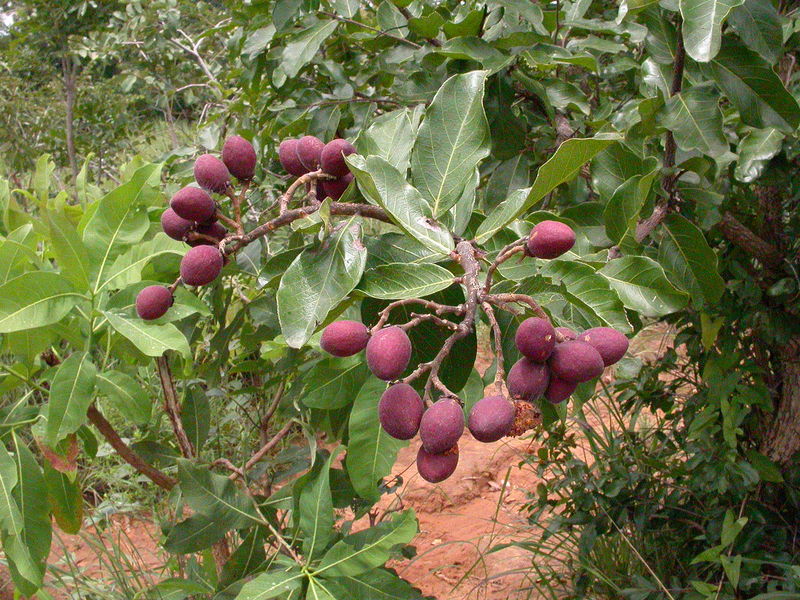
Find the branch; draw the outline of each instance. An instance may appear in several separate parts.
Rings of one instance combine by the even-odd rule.
[[[161,356],[156,358],[156,364],[164,396],[164,409],[170,420],[172,428],[180,449],[183,456],[190,459],[196,455],[195,450],[185,431],[180,417],[181,409],[170,368],[168,360],[166,356]]]
[[[393,301],[382,310],[378,321],[371,329],[371,334],[383,328],[390,318],[390,314],[396,307],[405,306],[413,304],[418,304],[429,310],[433,310],[438,315],[447,313],[458,314],[463,314],[464,310],[461,306],[455,307],[441,304],[433,301],[415,298]]]
[[[782,268],[784,258],[779,249],[757,235],[742,223],[731,213],[726,210],[717,226],[725,238],[754,258],[758,260],[770,269],[778,270]]]
[[[483,302],[482,307],[489,320],[493,334],[495,356],[497,363],[495,378],[495,387],[498,394],[503,395],[503,383],[505,379],[504,360],[502,345],[502,339],[501,330],[492,306],[487,302]]]
[[[113,427],[98,410],[93,403],[87,411],[88,418],[97,428],[106,440],[118,454],[124,460],[137,471],[147,477],[157,485],[166,490],[172,489],[177,483],[175,479],[165,474],[148,463],[125,443]]]
[[[251,469],[256,464],[288,434],[294,424],[294,422],[290,420],[284,426],[275,436],[260,448],[247,462],[242,470],[245,473]],[[229,477],[234,480],[238,474],[234,473]]]
[[[378,37],[385,36],[418,49],[422,48],[422,46],[412,41],[402,37],[388,33],[382,30],[348,18],[343,17],[334,13],[325,11],[321,11],[324,15],[346,23],[352,24],[371,31],[378,33]]]

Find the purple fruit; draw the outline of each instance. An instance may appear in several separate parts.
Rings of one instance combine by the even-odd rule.
[[[499,395],[485,397],[478,401],[471,409],[468,422],[469,429],[475,439],[485,443],[495,442],[507,434],[513,426],[516,412],[515,406],[505,398]]]
[[[548,363],[553,374],[557,377],[571,383],[579,383],[588,381],[602,374],[604,365],[601,355],[590,344],[577,340],[557,344]]]
[[[211,219],[214,215],[216,211],[216,204],[205,190],[192,186],[187,186],[178,191],[172,198],[170,202],[170,206],[177,215],[184,219],[197,222],[205,222]]]
[[[334,356],[341,357],[351,356],[358,353],[366,347],[370,338],[368,330],[364,324],[356,321],[348,320],[341,320],[329,324],[325,329],[321,337],[320,345],[323,350]]]
[[[241,181],[247,181],[251,180],[254,174],[257,160],[256,153],[251,143],[241,136],[234,135],[227,138],[223,146],[222,153],[222,160],[231,174]]]
[[[159,285],[152,285],[141,290],[137,296],[135,303],[136,311],[140,318],[147,320],[153,320],[163,316],[174,302],[173,294],[167,287]]]
[[[297,176],[303,175],[309,171],[301,163],[297,155],[297,151],[298,139],[288,139],[281,142],[279,146],[278,153],[279,159],[282,166],[289,174]]]
[[[575,233],[568,225],[555,221],[547,220],[539,223],[533,227],[527,242],[527,254],[538,258],[549,259],[557,258],[572,248],[576,239]]]
[[[344,159],[344,156],[355,153],[356,151],[353,145],[345,139],[337,138],[325,145],[322,150],[320,158],[320,164],[323,171],[327,173],[341,177],[349,173],[350,171],[348,166]]]
[[[208,245],[202,245],[190,249],[184,256],[180,265],[180,274],[183,281],[186,285],[197,286],[201,286],[209,283],[215,280],[219,275],[223,266],[223,259],[222,255],[217,247]]]
[[[218,158],[210,154],[204,154],[196,159],[194,166],[194,176],[197,183],[203,188],[210,191],[223,194],[230,184],[230,174],[225,164]]]
[[[577,332],[576,332],[570,328],[566,327],[558,327],[554,330],[563,337],[563,341],[573,340],[577,338],[578,336]]]
[[[419,474],[422,478],[431,483],[438,483],[450,477],[457,467],[459,455],[458,446],[456,445],[444,453],[438,454],[432,454],[428,452],[422,447],[419,449],[416,461]]]
[[[398,383],[389,387],[382,395],[378,407],[380,423],[387,434],[397,439],[408,440],[414,437],[419,429],[424,410],[424,405],[418,393],[410,385],[403,383]]]
[[[161,223],[163,231],[171,238],[179,241],[183,241],[187,234],[191,231],[195,224],[191,221],[185,219],[177,215],[172,208],[166,208],[161,216]]]
[[[518,349],[523,355],[532,360],[538,362],[545,362],[549,357],[552,352],[556,342],[555,335],[555,330],[550,322],[545,319],[537,317],[533,317],[527,319],[520,324],[517,330],[515,338],[515,342]]]
[[[540,397],[546,390],[550,377],[550,373],[546,364],[534,362],[527,358],[523,357],[513,365],[507,376],[507,387],[512,397],[531,402]]]
[[[349,173],[335,180],[324,180],[322,183],[322,187],[325,195],[330,197],[334,200],[339,200],[355,177],[350,173]]]
[[[602,358],[605,366],[611,365],[619,361],[626,353],[629,345],[629,341],[625,335],[615,329],[606,327],[596,327],[588,330],[579,335],[577,339],[588,343],[598,351]]]
[[[412,349],[410,340],[405,331],[396,326],[391,326],[373,333],[366,346],[366,356],[368,367],[375,376],[382,380],[389,381],[397,379],[405,370],[410,359]]]
[[[209,245],[216,245],[228,235],[228,231],[220,222],[211,222],[204,225],[198,225],[195,230],[196,232],[213,238],[216,240],[216,244],[210,241],[197,239],[188,242],[190,246]]]
[[[459,402],[452,398],[446,397],[439,400],[426,410],[422,418],[419,431],[421,440],[426,452],[433,454],[440,454],[455,445],[462,435],[465,426],[463,410]]]
[[[313,136],[308,135],[301,138],[297,141],[296,151],[297,157],[304,168],[308,171],[313,171],[319,168],[321,153],[324,146],[323,142]]]
[[[551,377],[549,384],[545,393],[545,397],[550,403],[557,404],[569,398],[574,392],[578,384],[566,381],[556,377]]]

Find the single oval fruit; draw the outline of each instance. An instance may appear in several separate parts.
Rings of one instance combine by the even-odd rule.
[[[216,204],[209,194],[201,188],[192,186],[188,186],[183,188],[174,194],[170,202],[170,206],[177,215],[184,219],[197,222],[205,222],[210,220],[214,215],[216,211]]]
[[[419,395],[413,387],[404,383],[398,383],[387,388],[381,397],[378,408],[380,422],[385,432],[394,438],[402,440],[409,440],[417,434],[424,411],[424,405]]]
[[[366,346],[366,356],[368,367],[373,374],[380,379],[387,381],[395,380],[403,373],[408,365],[412,351],[410,339],[405,331],[396,326],[391,326],[373,333]]]
[[[297,149],[298,139],[288,139],[281,142],[278,149],[279,160],[282,166],[290,175],[301,176],[310,171],[304,167],[300,161],[297,154]]]
[[[515,342],[520,353],[531,360],[538,362],[545,362],[551,354],[555,346],[556,341],[555,330],[551,323],[545,319],[537,317],[532,317],[523,321],[518,328],[515,337]]]
[[[574,392],[577,387],[578,383],[569,382],[554,376],[550,378],[550,382],[545,393],[545,397],[550,403],[557,404],[569,398]]]
[[[335,180],[326,180],[322,182],[322,187],[325,195],[337,201],[345,192],[354,178],[353,174],[349,173]]]
[[[508,389],[512,397],[531,402],[541,397],[547,388],[550,377],[550,373],[546,364],[534,362],[527,358],[523,357],[513,365],[508,374],[506,379]]]
[[[559,378],[572,383],[579,383],[588,381],[602,374],[604,367],[603,359],[594,347],[585,342],[574,340],[557,344],[548,363],[552,372]]]
[[[172,208],[166,208],[163,212],[160,218],[163,231],[171,238],[182,242],[186,236],[193,228],[195,224],[193,222],[183,218],[176,214]]]
[[[297,143],[296,150],[297,157],[301,164],[308,171],[312,171],[319,168],[321,153],[324,147],[324,143],[314,136],[307,135],[299,139]]]
[[[239,135],[234,135],[227,138],[223,146],[222,153],[222,160],[231,174],[241,181],[248,181],[252,179],[254,174],[257,160],[255,149],[249,141]]]
[[[320,166],[324,172],[341,177],[349,173],[350,171],[348,166],[344,159],[345,156],[355,153],[356,151],[353,145],[345,139],[337,138],[324,145],[320,157]]]
[[[532,230],[526,245],[528,254],[535,257],[545,259],[552,259],[562,255],[573,247],[576,239],[575,232],[566,224],[550,220],[545,220],[535,225]]]
[[[419,431],[422,444],[426,451],[432,454],[442,453],[456,444],[463,433],[465,423],[463,409],[458,401],[448,396],[439,400],[426,410],[421,420]]]
[[[563,341],[573,340],[578,337],[578,333],[570,328],[566,327],[558,327],[554,330],[563,337]]]
[[[218,158],[210,154],[204,154],[196,159],[194,166],[194,176],[197,183],[203,188],[210,191],[223,194],[230,184],[230,174],[225,164]]]
[[[455,446],[440,454],[433,454],[428,452],[420,446],[417,456],[416,462],[419,474],[422,478],[431,483],[438,483],[446,479],[451,476],[457,467],[458,463],[459,454],[458,445]]]
[[[153,285],[143,288],[138,294],[135,301],[136,311],[140,318],[147,320],[153,320],[163,316],[172,305],[174,301],[173,294],[167,287],[160,285]]]
[[[601,356],[606,367],[619,361],[625,354],[629,346],[629,342],[626,336],[620,332],[612,328],[604,327],[597,327],[585,331],[577,337],[578,340],[586,342],[596,349]]]
[[[473,436],[480,442],[489,443],[499,440],[509,432],[514,423],[516,411],[515,406],[504,397],[500,395],[483,397],[471,409],[468,421],[468,427]]]
[[[351,356],[358,353],[366,347],[370,338],[368,329],[364,324],[356,321],[348,320],[341,320],[329,324],[324,330],[320,341],[320,345],[323,350],[334,356],[341,357]]]
[[[180,265],[180,274],[183,281],[186,285],[197,286],[201,286],[209,283],[215,280],[219,275],[223,266],[223,259],[222,255],[217,247],[209,245],[201,245],[190,249],[184,256]]]

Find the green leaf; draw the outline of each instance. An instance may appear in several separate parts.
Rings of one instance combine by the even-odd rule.
[[[56,521],[59,526],[65,533],[75,534],[81,529],[83,514],[83,498],[81,489],[76,481],[71,481],[67,475],[54,469],[48,462],[44,464],[44,475],[47,492],[47,499]]]
[[[672,276],[672,280],[682,289],[689,292],[694,303],[700,305],[717,303],[724,292],[725,283],[718,273],[716,254],[709,246],[701,230],[681,215],[668,215],[663,224],[663,237],[659,246],[658,261]]]
[[[196,512],[207,516],[224,520],[229,528],[241,528],[254,523],[263,524],[263,520],[256,510],[252,500],[236,487],[235,483],[226,477],[212,473],[208,468],[196,466],[186,459],[178,459],[178,476],[181,491],[188,505]]]
[[[383,114],[374,119],[368,128],[360,134],[355,143],[357,149],[360,155],[365,156],[375,155],[384,159],[401,173],[405,173],[409,167],[411,154],[417,135],[421,115],[421,111],[404,108]]]
[[[60,364],[51,385],[47,410],[46,441],[53,448],[70,434],[76,432],[87,420],[87,411],[93,400],[97,370],[89,354],[82,352],[75,352]]]
[[[452,76],[441,86],[427,110],[416,140],[412,154],[411,167],[414,185],[430,203],[432,215],[435,219],[443,214],[457,202],[478,163],[489,154],[490,144],[488,123],[483,107],[485,81],[488,74],[485,70]]]
[[[747,47],[761,55],[770,64],[774,64],[782,53],[783,38],[780,15],[771,0],[745,0],[743,4],[733,9],[729,17],[729,22]]]
[[[483,243],[496,233],[535,205],[557,186],[574,178],[582,166],[604,149],[622,138],[617,134],[601,133],[591,138],[574,138],[567,140],[561,144],[551,158],[540,167],[532,187],[525,190],[517,190],[489,214],[476,233],[476,242]]]
[[[136,318],[131,318],[109,311],[104,311],[103,314],[107,319],[112,328],[118,333],[129,340],[145,355],[155,357],[162,356],[167,350],[175,350],[185,357],[189,357],[191,353],[186,337],[180,330],[171,323],[159,324],[149,322]]]
[[[295,597],[292,593],[300,588],[302,581],[307,575],[295,565],[280,571],[270,571],[263,573],[244,585],[235,600],[266,600],[280,596],[284,598]]]
[[[88,289],[89,283],[89,274],[91,270],[88,252],[71,222],[63,215],[51,212],[47,214],[50,238],[54,254],[62,275],[75,285],[77,289],[84,290]]]
[[[728,98],[737,108],[743,123],[758,128],[774,127],[788,134],[793,132],[800,123],[800,107],[795,99],[769,64],[734,38],[726,38],[719,53],[714,60],[704,67],[705,73],[715,80]]]
[[[321,45],[334,31],[339,23],[336,19],[328,21],[322,21],[296,35],[284,46],[282,57],[279,68],[288,79],[296,76],[302,68],[312,60],[318,51]]]
[[[386,210],[394,223],[410,236],[440,255],[448,255],[454,246],[452,237],[448,231],[433,219],[430,207],[417,189],[408,184],[404,176],[392,165],[380,157],[371,156],[365,159],[356,155],[349,155],[347,160],[362,192],[366,197]]]
[[[767,457],[753,449],[748,449],[746,452],[747,459],[759,475],[762,480],[772,483],[782,483],[784,479],[778,466],[771,460]]]
[[[318,325],[324,321],[330,310],[336,306],[353,290],[363,274],[367,252],[361,241],[361,227],[351,220],[342,225],[316,248],[304,250],[290,265],[281,279],[277,294],[278,315],[282,332],[288,345],[293,348],[300,348],[307,342]]]
[[[266,554],[264,548],[264,533],[261,527],[253,527],[225,564],[219,579],[218,589],[223,589],[246,577],[261,567],[266,561]]]
[[[708,62],[716,56],[719,50],[722,36],[722,25],[731,9],[742,4],[745,0],[680,0],[680,10],[683,21],[683,39],[687,54],[699,62]]]
[[[619,187],[609,201],[604,210],[603,216],[608,237],[616,244],[621,245],[624,239],[632,240],[639,218],[641,209],[649,196],[653,182],[659,171],[656,167],[647,174],[634,176]]]
[[[119,256],[104,274],[104,281],[98,285],[93,293],[97,293],[106,288],[111,289],[120,289],[140,281],[142,271],[149,262],[159,256],[169,254],[182,257],[185,253],[185,245],[172,239],[161,231],[152,240],[135,246],[125,253]]]
[[[331,453],[314,478],[305,485],[300,493],[299,512],[299,526],[304,533],[303,554],[311,560],[325,548],[333,536],[335,519],[334,515],[330,481],[330,471],[332,462],[340,452],[337,447]]]
[[[167,552],[183,554],[197,552],[210,547],[222,538],[231,527],[230,523],[224,518],[218,515],[210,516],[201,513],[197,513],[174,525],[169,531],[163,545]]]
[[[392,521],[384,521],[378,525],[348,536],[338,542],[324,555],[318,568],[314,571],[314,575],[325,574],[326,577],[343,576],[356,576],[374,569],[385,563],[390,557],[392,548],[398,545],[409,543],[418,532],[417,523],[413,508],[396,515]]]
[[[88,217],[81,224],[83,242],[89,253],[93,270],[91,288],[96,292],[105,278],[105,270],[110,267],[112,260],[128,246],[140,242],[151,225],[143,206],[159,192],[153,185],[158,183],[161,169],[161,165],[149,164],[136,170],[131,179],[99,200],[95,210],[87,212]]]
[[[359,391],[350,414],[348,450],[345,463],[348,474],[355,490],[361,497],[376,502],[380,497],[378,486],[379,481],[390,473],[399,449],[407,445],[404,441],[394,439],[385,432],[381,426],[378,417],[377,404],[386,386],[385,382],[369,377]]]
[[[0,333],[19,331],[41,327],[58,322],[72,310],[78,300],[85,297],[76,292],[68,280],[53,272],[39,271],[23,274],[0,285]]]
[[[685,151],[697,150],[711,156],[719,156],[728,151],[728,144],[723,133],[722,122],[722,113],[718,105],[719,98],[712,83],[694,86],[687,90],[674,95],[667,101],[659,118],[660,124],[673,132],[676,144]]]
[[[463,36],[451,39],[435,50],[436,53],[449,58],[474,61],[480,64],[490,74],[495,73],[509,64],[514,59],[500,51],[481,38],[473,36]]]
[[[422,594],[410,584],[392,571],[382,568],[378,568],[356,576],[346,576],[340,579],[346,587],[350,594],[350,600],[418,600],[422,599]]]
[[[38,258],[36,252],[36,237],[32,225],[28,223],[10,232],[0,245],[0,283],[4,283],[13,277],[21,274],[20,269],[27,262],[37,263]]]
[[[332,0],[332,4],[337,14],[347,18],[353,18],[358,12],[360,3],[359,0]]]
[[[737,149],[738,159],[734,174],[737,180],[747,183],[752,182],[760,176],[769,161],[781,150],[783,141],[785,136],[776,129],[772,128],[756,129],[751,131],[741,140]]]
[[[402,299],[423,297],[447,288],[453,283],[454,275],[446,269],[438,265],[429,263],[413,264],[394,263],[379,266],[366,271],[357,289],[370,297],[382,299]]]
[[[148,423],[151,417],[153,401],[148,392],[147,387],[142,385],[130,376],[120,371],[112,370],[98,372],[96,383],[98,392],[107,397],[113,407],[126,419],[138,425],[144,425]]]
[[[662,267],[650,258],[638,256],[626,256],[611,261],[597,272],[608,280],[612,288],[616,290],[625,307],[634,310],[647,317],[658,317],[678,311],[687,305],[688,298],[686,294],[676,289],[668,280]]]
[[[0,526],[5,533],[12,536],[17,536],[22,533],[24,526],[20,511],[13,493],[19,481],[17,466],[14,460],[7,450],[4,444],[0,444]]]
[[[345,407],[353,401],[368,375],[368,370],[361,356],[357,356],[353,359],[326,358],[316,363],[303,377],[304,392],[301,400],[303,404],[311,408],[326,410],[332,410]]]
[[[181,419],[183,426],[190,441],[198,453],[207,439],[210,430],[211,420],[211,412],[208,397],[205,391],[198,386],[193,386],[186,395],[181,410]]]

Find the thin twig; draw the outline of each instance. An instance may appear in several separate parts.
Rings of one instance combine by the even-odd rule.
[[[164,396],[164,409],[168,416],[175,436],[182,454],[186,458],[192,458],[196,456],[195,448],[189,439],[184,429],[181,419],[181,408],[167,357],[165,355],[156,357],[157,370]]]
[[[502,345],[502,339],[501,330],[492,306],[487,302],[483,302],[482,307],[488,318],[492,329],[494,346],[495,357],[497,364],[494,383],[498,394],[503,395],[503,383],[505,380],[504,359]]]

